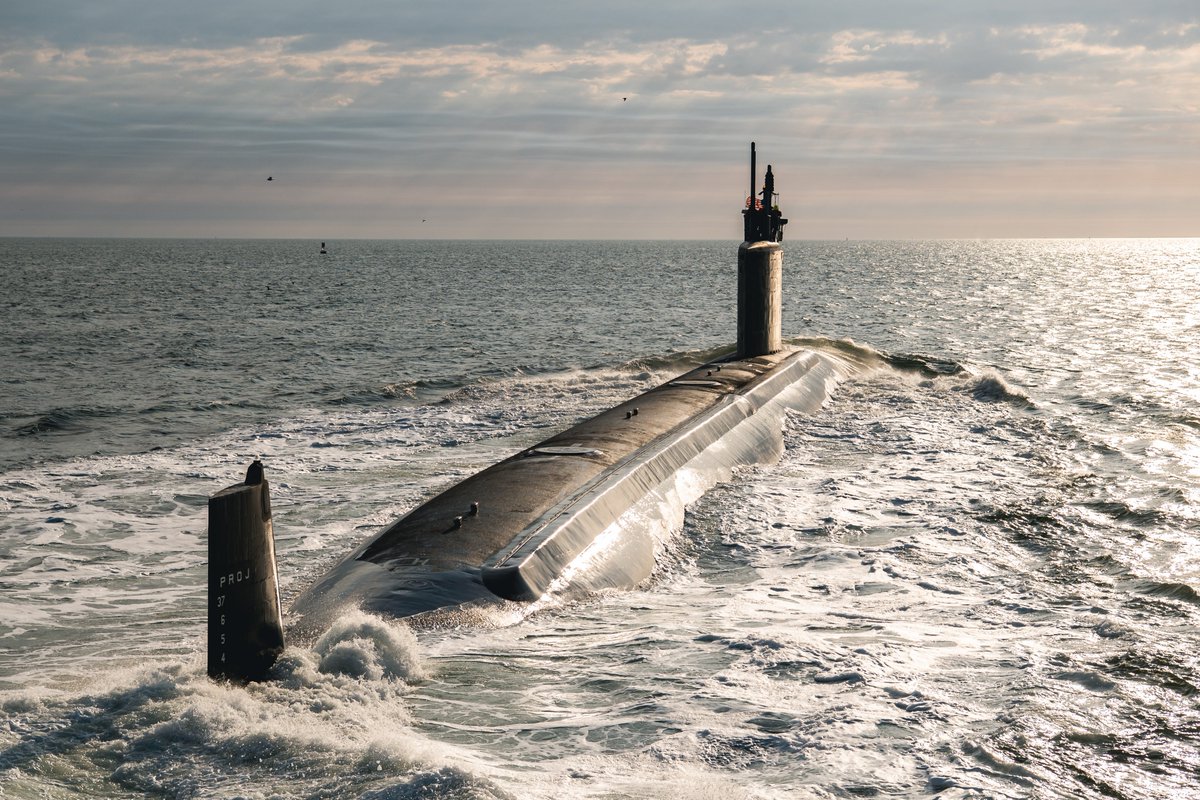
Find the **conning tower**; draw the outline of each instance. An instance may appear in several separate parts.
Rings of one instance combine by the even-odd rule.
[[[751,187],[743,210],[745,238],[738,251],[738,290],[737,355],[741,358],[750,358],[782,351],[782,252],[783,226],[788,222],[777,207],[773,169],[768,164],[762,191],[757,194],[756,163],[756,146],[751,142]]]

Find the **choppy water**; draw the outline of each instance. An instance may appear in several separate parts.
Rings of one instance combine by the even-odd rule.
[[[261,456],[271,479],[284,592],[291,596],[353,547],[437,489],[697,363],[732,341],[735,243],[336,243],[324,258],[310,242],[4,240],[0,281],[0,797],[74,796],[471,798],[1200,797],[1200,541],[1200,240],[786,243],[785,331],[856,366],[819,414],[790,418],[782,462],[742,472],[692,505],[649,586],[540,610],[508,625],[414,634],[400,624],[350,614],[322,641],[287,651],[276,682],[244,688],[212,684],[203,675],[206,498]]]

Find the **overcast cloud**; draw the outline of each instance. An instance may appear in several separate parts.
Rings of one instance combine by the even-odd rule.
[[[790,235],[809,238],[983,236],[1200,235],[1200,12],[1193,2],[815,3],[540,2],[332,3],[215,2],[11,0],[0,9],[0,235],[103,235],[301,237],[738,238],[749,140],[775,165]]]

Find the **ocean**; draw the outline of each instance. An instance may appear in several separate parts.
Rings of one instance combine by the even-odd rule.
[[[730,349],[735,336],[737,242],[513,242],[331,241],[326,256],[310,241],[0,239],[0,797],[338,798],[1200,798],[1200,240],[785,241],[784,330],[790,344],[819,350],[844,365],[844,377],[818,413],[789,415],[780,462],[743,469],[687,506],[682,523],[664,532],[656,574],[639,588],[541,604],[479,624],[433,631],[350,612],[321,641],[290,643],[269,683],[219,685],[205,677],[206,499],[262,459],[271,487],[283,603],[400,515],[457,480]]]

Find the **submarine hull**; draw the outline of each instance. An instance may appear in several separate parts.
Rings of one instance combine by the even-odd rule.
[[[636,585],[652,573],[658,541],[638,523],[668,507],[681,508],[739,466],[776,460],[782,448],[781,426],[785,410],[816,411],[840,377],[836,362],[811,350],[796,350],[707,364],[614,407],[482,471],[422,504],[343,560],[330,573],[297,598],[289,614],[292,632],[314,636],[350,607],[430,625],[455,624],[509,610],[518,614],[528,603],[547,595]]]

